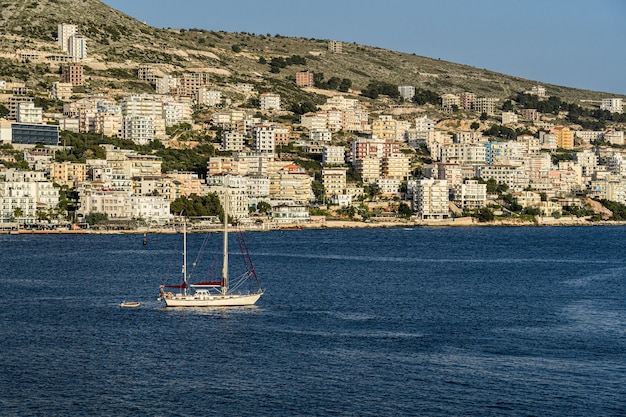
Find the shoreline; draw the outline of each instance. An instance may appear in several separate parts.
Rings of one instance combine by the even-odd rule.
[[[533,221],[514,219],[495,220],[490,222],[479,222],[473,218],[458,218],[438,220],[424,220],[418,221],[404,220],[368,221],[370,222],[343,220],[329,220],[309,222],[300,222],[277,224],[266,224],[240,227],[243,231],[252,232],[287,231],[334,229],[396,228],[443,227],[561,227],[584,226],[626,226],[626,221],[612,221],[608,220],[592,222],[585,218],[564,218],[558,219],[541,217]],[[154,229],[142,228],[127,230],[98,230],[92,229],[70,230],[0,230],[0,234],[17,235],[78,235],[101,234],[176,234],[181,232],[176,228],[169,228],[163,227]],[[221,226],[213,227],[196,227],[187,231],[191,233],[220,232]]]

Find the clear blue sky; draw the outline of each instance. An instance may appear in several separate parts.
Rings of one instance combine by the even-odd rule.
[[[385,48],[464,64],[546,83],[626,95],[626,0],[390,0],[377,2],[350,0],[318,0],[304,3],[284,0],[247,0],[210,2],[206,0],[103,0],[109,5],[150,25],[161,28],[198,28],[217,31],[242,32],[338,40]]]

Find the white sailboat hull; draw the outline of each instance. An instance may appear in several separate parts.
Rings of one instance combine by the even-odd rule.
[[[167,296],[163,298],[167,307],[227,307],[250,306],[254,305],[256,303],[263,293],[247,294],[229,294],[225,295],[217,294],[176,294],[171,297]]]

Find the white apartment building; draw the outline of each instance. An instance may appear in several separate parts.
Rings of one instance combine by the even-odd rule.
[[[455,143],[451,144],[447,144],[440,147],[440,162],[445,163],[480,164],[485,164],[487,160],[487,152],[485,146],[480,144],[460,143]]]
[[[331,142],[332,138],[332,132],[328,129],[314,129],[309,131],[309,137],[311,141],[320,142]]]
[[[212,107],[220,105],[222,101],[222,92],[215,90],[208,90],[203,87],[198,89],[196,96],[197,102],[200,106],[201,105]]]
[[[502,115],[502,123],[503,125],[512,124],[517,124],[518,122],[518,115],[514,112],[503,112]]]
[[[75,34],[70,36],[68,42],[68,54],[72,57],[74,61],[81,61],[87,59],[87,41],[85,37],[79,34]]]
[[[223,151],[240,151],[244,150],[245,144],[245,135],[237,131],[231,130],[227,130],[222,133],[222,139],[221,143]]]
[[[328,198],[334,195],[344,194],[346,189],[347,168],[334,167],[336,168],[322,168],[322,184],[323,184],[326,196]]]
[[[34,102],[20,102],[17,106],[17,122],[20,123],[41,124],[42,122],[43,112],[41,107],[35,107]]]
[[[122,138],[132,141],[140,145],[146,145],[153,141],[155,137],[154,120],[151,116],[135,115],[130,116],[124,116],[122,120]]]
[[[25,219],[34,219],[36,214],[37,202],[35,196],[30,194],[30,190],[26,191],[22,190],[20,185],[10,182],[0,182],[0,222],[5,223],[11,222],[15,217],[16,209],[21,212],[20,220]]]
[[[70,99],[73,93],[73,87],[71,83],[54,82],[51,89],[50,96],[53,99],[64,101],[66,101]]]
[[[76,25],[64,23],[58,24],[57,41],[58,45],[61,50],[65,52],[69,52],[69,40],[71,36],[77,34],[77,29]]]
[[[345,148],[342,146],[322,146],[322,163],[328,165],[332,165],[337,164],[337,165],[345,163]]]
[[[487,199],[487,185],[479,183],[477,180],[466,180],[464,183],[455,185],[452,193],[452,199],[460,208],[475,209],[480,208],[485,206]]]
[[[262,153],[273,154],[275,149],[275,134],[273,126],[265,125],[260,125],[253,128],[253,137],[254,151]]]
[[[613,113],[623,113],[623,99],[621,98],[605,98],[607,99],[602,99],[601,106],[600,105],[601,110],[605,110],[609,111]]]
[[[166,197],[161,196],[134,195],[130,197],[131,203],[131,217],[137,219],[144,219],[150,223],[165,224],[174,217],[170,212],[170,202]]]
[[[377,179],[376,184],[379,193],[384,196],[392,197],[396,197],[400,195],[400,189],[402,181],[400,179],[392,178],[382,177]]]
[[[436,122],[426,116],[422,116],[415,119],[415,129],[416,131],[421,132],[434,131],[436,126]]]
[[[85,217],[91,213],[102,213],[107,215],[109,219],[130,219],[134,216],[130,191],[89,190],[81,190],[79,193],[79,199],[80,203],[77,211],[78,217]]]
[[[414,86],[399,86],[398,89],[401,97],[406,100],[411,100],[414,98],[416,90]]]
[[[615,145],[623,145],[625,144],[624,137],[624,133],[623,131],[613,130],[604,133],[604,140],[609,143]]]
[[[165,120],[165,126],[173,126],[182,123],[192,123],[192,107],[190,102],[186,101],[164,101],[162,105],[163,107],[163,117]]]
[[[591,177],[594,173],[598,166],[598,157],[593,151],[589,150],[584,150],[581,152],[575,152],[573,160],[577,164],[582,168],[582,177]]]
[[[446,219],[449,215],[449,194],[447,181],[443,180],[427,179],[417,181],[414,191],[413,208],[419,218],[423,220],[438,219]]]
[[[300,122],[301,126],[306,128],[310,130],[328,130],[328,123],[326,113],[320,112],[311,112],[303,114],[300,118]]]
[[[261,110],[281,110],[281,100],[280,95],[272,93],[267,92],[260,95],[260,106]]]
[[[505,165],[487,165],[485,166],[479,166],[477,169],[479,178],[480,177],[485,181],[493,178],[498,183],[503,183],[509,186],[512,191],[521,191],[529,185],[529,174],[523,166]]]
[[[154,83],[157,94],[165,95],[169,95],[172,91],[178,87],[178,78],[168,74],[161,77],[155,78]]]

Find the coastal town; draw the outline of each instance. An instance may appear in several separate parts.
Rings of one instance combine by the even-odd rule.
[[[290,82],[301,91],[326,98],[322,104],[285,105],[286,97],[248,82],[228,82],[214,69],[179,70],[160,62],[140,62],[129,66],[139,82],[150,85],[153,92],[98,89],[93,69],[103,63],[88,54],[90,41],[74,23],[59,23],[56,42],[2,55],[6,60],[43,63],[50,69],[45,81],[33,86],[13,75],[0,74],[0,232],[71,231],[169,230],[181,213],[195,218],[196,228],[219,225],[218,210],[197,208],[214,196],[222,201],[228,195],[230,217],[242,226],[261,229],[323,227],[367,227],[396,225],[553,224],[583,224],[593,221],[620,221],[626,198],[626,162],[622,97],[610,97],[567,104],[540,83],[503,99],[466,91],[430,91],[415,85],[394,85],[380,81],[356,91],[348,78],[324,78],[306,67],[306,58],[299,56],[268,60],[272,72],[290,64],[299,68]],[[211,149],[198,170],[167,169],[176,165],[167,150],[196,152]],[[329,40],[320,54],[341,54],[353,45]],[[232,45],[232,53],[242,53],[240,45]],[[86,149],[76,157],[79,144]]]

